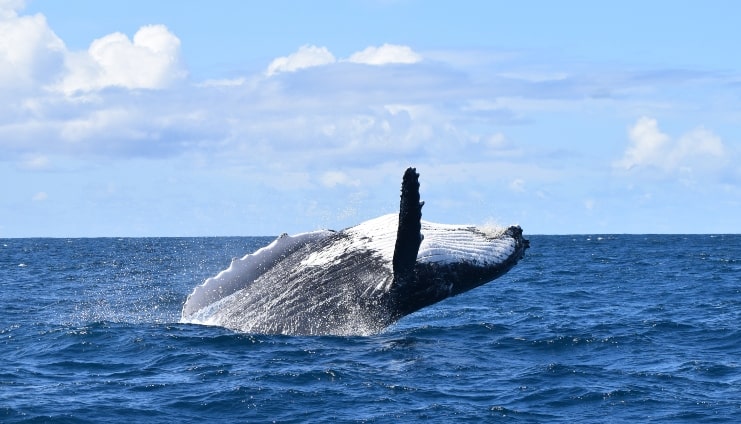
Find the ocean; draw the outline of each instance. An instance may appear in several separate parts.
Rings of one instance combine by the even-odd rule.
[[[741,235],[533,235],[524,259],[506,275],[490,283],[412,314],[378,335],[345,337],[241,334],[221,328],[179,323],[181,306],[194,287],[228,266],[232,258],[254,251],[273,240],[265,237],[171,238],[0,239],[0,423],[85,423],[118,422],[166,423],[211,422],[504,422],[527,423],[623,422],[738,422],[741,408]]]

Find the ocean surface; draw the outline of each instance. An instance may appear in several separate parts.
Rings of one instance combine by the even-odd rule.
[[[178,323],[183,302],[195,286],[228,266],[232,258],[249,253],[273,241],[265,237],[187,238],[0,239],[0,422],[96,423],[101,422],[183,423],[190,422],[505,422],[528,423],[619,422],[738,422],[741,416],[741,235],[581,235],[573,236],[529,236],[532,245],[519,265],[498,280],[410,315],[377,336],[311,337],[241,334],[220,328]]]

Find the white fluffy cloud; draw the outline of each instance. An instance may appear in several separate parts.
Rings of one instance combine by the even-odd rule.
[[[656,168],[665,172],[706,170],[715,168],[725,165],[727,149],[719,137],[707,129],[700,127],[693,130],[674,139],[660,130],[656,119],[642,116],[629,130],[629,137],[630,143],[625,152],[623,157],[614,164],[617,168],[628,170],[636,168]]]
[[[8,19],[13,18],[17,16],[17,10],[24,8],[25,0],[0,0],[0,19]]]
[[[277,73],[284,72],[292,72],[306,68],[334,63],[336,59],[326,47],[319,47],[311,45],[306,45],[299,48],[297,52],[284,57],[279,57],[273,60],[269,65],[266,71],[266,75],[271,76]]]
[[[325,47],[319,47],[312,45],[306,45],[299,48],[295,53],[274,59],[269,65],[265,73],[268,77],[283,72],[293,72],[301,69],[332,64],[338,61],[332,53]],[[407,46],[399,45],[385,44],[379,47],[370,46],[353,54],[347,59],[340,61],[369,65],[410,64],[419,63],[423,57]]]
[[[385,44],[379,47],[370,46],[363,50],[355,53],[348,58],[349,62],[373,65],[400,64],[412,64],[422,61],[422,56],[412,50],[409,46]]]
[[[27,88],[39,83],[43,84],[51,82],[61,71],[66,49],[61,39],[48,27],[45,17],[39,14],[31,16],[18,16],[15,12],[16,5],[8,5],[8,1],[0,5],[0,88]]]
[[[68,72],[61,85],[62,90],[67,93],[95,90],[110,86],[115,86],[133,89],[140,88],[151,89],[164,88],[185,77],[186,73],[180,59],[180,40],[163,25],[149,25],[139,29],[131,40],[123,33],[113,33],[93,41],[87,51],[68,55],[67,65]]]
[[[658,129],[658,124],[656,120],[648,117],[640,117],[634,126],[629,129],[629,134],[630,144],[626,150],[623,158],[614,165],[626,169],[630,169],[637,166],[652,166],[665,163],[669,150],[669,137]]]
[[[41,87],[70,94],[77,92],[89,92],[112,86],[134,89],[142,88],[149,89],[164,88],[185,77],[186,71],[180,59],[180,40],[163,25],[152,25],[140,27],[131,41],[124,33],[112,33],[93,41],[87,51],[69,51],[63,42],[48,25],[44,15],[19,15],[17,11],[23,7],[23,1],[0,0],[0,89],[5,91],[36,90]]]

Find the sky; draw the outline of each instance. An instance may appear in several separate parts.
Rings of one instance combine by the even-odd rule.
[[[741,3],[734,1],[473,1],[359,0],[296,2],[92,0],[0,0],[0,237],[42,237],[241,236],[291,234],[324,228],[341,229],[398,209],[401,178],[406,167],[415,166],[420,175],[424,220],[453,224],[521,225],[526,234],[682,233],[741,233],[741,26]]]

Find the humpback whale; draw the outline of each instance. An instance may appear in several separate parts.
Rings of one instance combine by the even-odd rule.
[[[320,230],[290,236],[283,234],[269,245],[241,258],[234,259],[228,268],[195,288],[182,307],[181,322],[220,326],[247,333],[310,335],[364,335],[378,333],[404,316],[442,300],[480,286],[506,273],[522,258],[529,245],[519,226],[496,228],[431,223],[422,219],[418,172],[410,167],[403,175],[399,213],[381,216],[340,231]]]

